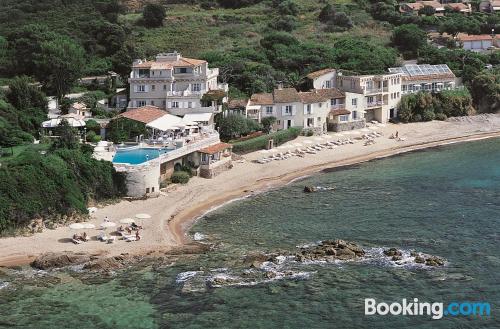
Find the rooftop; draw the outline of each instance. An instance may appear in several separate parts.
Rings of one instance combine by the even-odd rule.
[[[315,79],[323,75],[328,73],[335,72],[335,69],[331,68],[328,68],[324,69],[316,71],[309,73],[306,77],[310,79]]]
[[[296,102],[300,102],[301,100],[299,94],[295,88],[284,88],[280,89],[275,89],[273,93],[275,103],[283,103]]]
[[[199,152],[207,154],[214,154],[229,148],[232,148],[232,145],[227,143],[219,142],[221,143],[216,144],[200,149],[200,151]]]
[[[454,78],[455,76],[446,64],[433,65],[427,64],[407,64],[401,67],[389,68],[389,72],[394,73],[403,73],[406,77],[413,78],[438,77],[436,76]]]
[[[146,124],[151,122],[167,114],[167,112],[157,107],[153,106],[146,106],[135,109],[119,114],[116,118],[122,117],[127,118],[131,120],[138,121]]]
[[[335,88],[329,88],[327,89],[317,89],[307,92],[300,92],[299,95],[302,103],[316,103],[323,102],[329,100],[333,98],[342,98],[346,95],[339,90]]]
[[[133,64],[133,68],[146,68],[155,70],[156,69],[171,69],[177,67],[195,67],[208,62],[204,60],[182,57],[181,53],[173,52],[175,53],[158,54],[155,59],[150,61],[144,60],[136,60]]]

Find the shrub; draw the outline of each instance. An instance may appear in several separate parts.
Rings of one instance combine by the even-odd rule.
[[[158,27],[163,26],[163,20],[165,19],[166,15],[166,11],[164,7],[162,5],[149,3],[144,7],[143,14],[143,21],[145,26],[148,27]]]
[[[422,116],[419,114],[417,114],[413,116],[412,121],[414,122],[418,122],[422,121]]]
[[[170,180],[173,183],[187,184],[190,178],[190,174],[184,171],[175,171],[172,175]]]
[[[238,153],[246,153],[266,148],[269,140],[273,139],[275,145],[279,145],[294,139],[301,134],[302,129],[293,127],[286,130],[281,130],[277,132],[241,142],[233,143],[233,152]]]
[[[423,112],[422,117],[424,121],[430,121],[434,120],[435,116],[435,114],[432,109],[428,109]]]
[[[443,121],[447,119],[447,116],[443,113],[438,113],[435,115],[435,119],[438,120]]]

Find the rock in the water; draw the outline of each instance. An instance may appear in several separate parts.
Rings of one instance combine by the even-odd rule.
[[[444,260],[436,256],[431,256],[425,259],[425,264],[428,266],[443,266],[444,264]]]
[[[338,249],[337,252],[337,258],[343,260],[352,259],[356,257],[356,255],[352,250],[345,248],[343,249]]]
[[[402,256],[402,252],[399,250],[395,248],[389,248],[391,249],[384,250],[384,254],[387,256]]]
[[[31,263],[31,266],[35,268],[45,270],[73,265],[77,265],[85,263],[91,260],[89,254],[78,254],[70,252],[66,253],[46,253],[39,256]]]
[[[116,270],[122,268],[124,259],[120,256],[116,256],[118,257],[108,258],[104,258],[95,260],[88,263],[84,265],[83,269],[87,270],[98,271],[107,271]]]
[[[425,259],[422,257],[418,255],[418,256],[415,257],[415,263],[417,263],[421,264],[425,263]]]
[[[316,188],[313,186],[305,186],[304,188],[304,192],[307,193],[309,193],[316,192]]]

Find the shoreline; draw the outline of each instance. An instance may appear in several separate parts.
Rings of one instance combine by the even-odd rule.
[[[495,132],[479,133],[470,135],[408,145],[374,152],[363,155],[345,159],[328,162],[321,164],[308,167],[286,174],[281,175],[274,177],[261,178],[249,193],[248,187],[246,187],[202,204],[193,209],[188,209],[180,213],[169,221],[169,226],[177,242],[181,245],[191,242],[188,232],[197,221],[207,214],[235,201],[245,199],[273,189],[278,188],[313,175],[324,172],[329,169],[342,170],[346,167],[408,153],[431,149],[443,146],[476,141],[494,138],[500,138],[500,131]],[[264,188],[262,182],[272,182],[272,185]]]
[[[10,267],[30,264],[36,257],[49,252],[61,254],[74,253],[83,253],[101,258],[107,258],[123,255],[153,257],[164,255],[174,251],[178,254],[189,253],[182,251],[195,241],[187,234],[198,219],[211,212],[237,200],[254,196],[263,192],[283,186],[318,173],[342,169],[349,166],[397,155],[458,143],[500,137],[500,114],[486,116],[467,117],[466,121],[443,122],[437,121],[399,125],[394,124],[382,125],[377,128],[387,137],[397,130],[408,139],[400,142],[381,136],[374,146],[365,146],[360,142],[300,158],[295,157],[282,161],[275,161],[262,165],[251,162],[263,157],[266,152],[261,151],[245,154],[243,162],[234,161],[234,168],[211,179],[192,178],[188,184],[175,186],[158,197],[144,200],[128,201],[124,200],[101,208],[92,216],[91,222],[98,226],[105,216],[117,221],[119,218],[132,217],[134,213],[148,213],[152,215],[151,221],[141,222],[145,225],[144,238],[140,242],[129,243],[119,241],[114,244],[103,244],[94,240],[82,245],[75,245],[64,241],[75,232],[66,227],[62,227],[37,233],[28,237],[0,238],[0,267]],[[315,137],[305,137],[301,136],[290,143],[315,143]],[[352,136],[348,133],[332,133],[333,137]]]

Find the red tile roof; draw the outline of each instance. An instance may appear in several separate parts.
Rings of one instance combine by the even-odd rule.
[[[253,94],[250,99],[251,104],[256,105],[272,105],[273,103],[273,95],[270,93],[259,93],[257,94]]]
[[[220,142],[222,143],[215,144],[205,148],[201,149],[200,150],[199,152],[207,154],[214,154],[219,152],[233,147],[233,145],[226,143]]]
[[[275,103],[283,103],[300,102],[301,100],[299,96],[299,94],[295,88],[284,88],[280,89],[275,89],[273,93]]]
[[[229,109],[244,108],[245,108],[248,102],[248,99],[230,99],[228,105]]]
[[[133,65],[133,68],[139,68],[160,69],[170,69],[174,67],[194,67],[202,64],[207,62],[204,60],[194,59],[181,57],[179,60],[173,61],[147,61]]]
[[[489,40],[493,40],[492,36],[488,34],[474,35],[470,35],[463,33],[459,33],[457,37],[458,40],[463,41],[479,41],[484,40],[488,41]]]
[[[146,124],[155,120],[163,116],[169,112],[160,109],[156,106],[146,106],[135,109],[122,113],[115,118],[123,117],[127,118],[131,120],[138,121]]]

